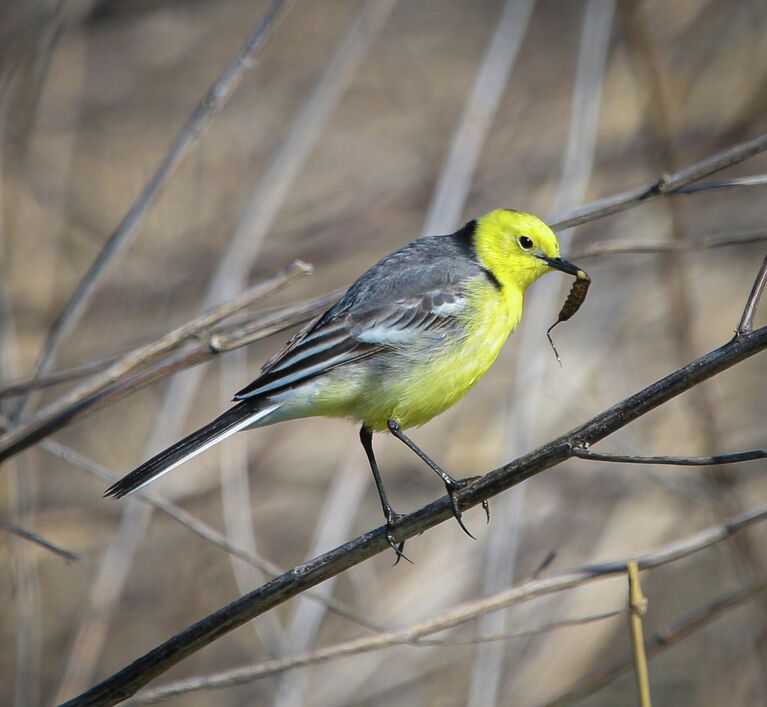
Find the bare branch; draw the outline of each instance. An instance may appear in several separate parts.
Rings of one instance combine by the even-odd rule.
[[[638,464],[678,465],[687,466],[705,466],[738,463],[754,460],[767,458],[767,450],[758,450],[711,456],[642,456],[613,454],[594,451],[576,447],[572,451],[575,457],[586,460]]]
[[[134,381],[128,375],[165,353],[175,349],[184,342],[203,333],[230,315],[275,292],[293,282],[299,277],[311,272],[310,266],[297,260],[293,265],[269,279],[247,290],[231,300],[210,310],[202,315],[177,328],[155,341],[131,351],[110,365],[108,369],[94,376],[82,385],[63,396],[31,418],[0,437],[0,462],[23,450],[66,424],[93,402],[103,400],[105,391],[119,382]]]
[[[767,256],[765,256],[762,262],[760,269],[749,296],[742,316],[737,329],[737,336],[753,331],[753,323],[758,305],[767,283]]]
[[[601,199],[562,215],[553,221],[552,227],[561,230],[579,225],[623,211],[655,197],[669,194],[715,172],[728,168],[753,156],[767,149],[767,132],[752,139],[740,143],[672,174],[663,175],[644,185]]]
[[[31,391],[45,388],[78,379],[103,370],[127,352],[113,353],[66,369],[62,369],[45,375],[20,378],[7,383],[0,388],[0,398],[26,395]]]
[[[682,188],[675,190],[674,194],[684,195],[735,187],[760,186],[767,185],[767,175],[757,175],[753,176],[713,182],[709,182],[694,186]]]
[[[181,660],[246,622],[327,579],[387,549],[386,527],[380,527],[292,569],[186,629],[67,704],[73,705],[109,705],[122,700]],[[520,458],[485,475],[460,493],[460,507],[470,508],[573,456],[573,448],[593,444],[685,391],[767,348],[767,326],[733,339],[721,347],[697,359],[598,415],[579,427]],[[394,533],[395,541],[407,540],[452,517],[451,500],[445,496],[401,519]]]
[[[327,294],[291,305],[264,310],[256,314],[246,313],[243,321],[243,314],[234,314],[227,318],[226,324],[211,327],[212,333],[208,340],[199,339],[192,348],[196,355],[190,350],[186,351],[189,357],[186,367],[198,363],[197,355],[205,353],[209,356],[234,350],[272,335],[290,327],[301,324],[324,311],[342,295],[344,290],[336,290]],[[31,390],[48,387],[80,378],[103,370],[130,351],[124,350],[119,352],[115,352],[71,368],[36,377],[21,378],[11,382],[0,388],[0,398],[26,394]],[[172,369],[164,375],[170,375],[178,369]]]
[[[620,241],[590,244],[568,253],[568,258],[578,261],[606,255],[674,252],[690,250],[696,251],[763,242],[767,240],[767,231],[762,229],[757,231],[720,238],[704,240],[697,242],[683,241]]]
[[[69,562],[74,561],[82,561],[84,558],[79,554],[69,551],[37,534],[8,521],[4,521],[0,520],[0,528],[20,537],[30,541],[38,545]]]
[[[71,419],[78,419],[122,398],[132,394],[149,385],[184,370],[198,365],[208,360],[216,355],[262,339],[303,322],[322,312],[327,306],[327,295],[296,306],[291,306],[278,310],[273,314],[256,319],[240,333],[214,335],[209,339],[200,339],[180,352],[174,352],[132,376],[119,381],[81,402]],[[43,436],[51,434],[61,426],[58,420],[54,420]]]
[[[537,627],[504,633],[453,639],[413,639],[410,645],[427,647],[432,646],[447,647],[473,645],[490,642],[506,641],[512,639],[538,636],[556,631],[560,629],[585,625],[621,616],[626,614],[626,609],[621,608],[615,610],[551,622]]]
[[[283,307],[271,313],[267,313],[236,329],[213,334],[207,343],[207,347],[213,353],[223,353],[237,349],[276,333],[290,326],[302,323],[323,312],[343,294],[343,290],[338,290],[294,305]]]
[[[201,678],[196,678],[175,682],[137,696],[126,704],[149,704],[194,690],[233,686],[254,681],[296,668],[399,645],[428,645],[437,641],[426,641],[424,637],[455,627],[503,608],[550,594],[571,589],[607,578],[625,574],[628,562],[634,558],[641,570],[648,570],[681,560],[727,539],[753,524],[767,520],[767,504],[738,516],[721,525],[714,526],[635,558],[625,557],[602,563],[571,569],[552,577],[530,580],[487,597],[466,602],[430,618],[397,630],[331,645],[313,652],[294,655]],[[556,627],[606,618],[625,613],[625,608],[595,617],[587,617],[582,621],[574,620],[559,622],[550,626]],[[501,640],[500,636],[488,640]],[[625,662],[631,666],[631,658]]]
[[[270,577],[277,577],[285,571],[277,565],[228,541],[225,537],[211,526],[195,517],[179,506],[173,503],[142,489],[133,494],[136,500],[149,505],[165,514],[202,539],[260,570]],[[110,484],[119,479],[118,475],[114,474],[101,465],[87,458],[75,451],[51,439],[45,439],[39,446],[55,456],[91,473]],[[364,627],[376,631],[384,631],[384,627],[362,616],[343,603],[310,590],[306,596],[326,606],[337,615]]]

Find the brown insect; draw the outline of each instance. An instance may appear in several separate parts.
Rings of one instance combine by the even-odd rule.
[[[583,270],[579,270],[571,289],[559,313],[557,321],[547,330],[546,334],[550,344],[561,367],[562,364],[560,357],[551,337],[551,331],[560,323],[569,320],[579,309],[585,300],[589,288],[591,283],[591,279]]]

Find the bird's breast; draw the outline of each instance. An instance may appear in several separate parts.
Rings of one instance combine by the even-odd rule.
[[[423,361],[402,375],[402,379],[393,384],[393,398],[396,402],[390,415],[405,428],[420,425],[440,414],[457,402],[483,377],[496,359],[507,338],[519,322],[522,312],[522,298],[509,297],[491,285],[491,290],[481,290],[472,294],[471,303],[463,323],[464,335],[445,342],[443,346],[435,347]],[[385,426],[385,421],[377,420],[377,427]]]

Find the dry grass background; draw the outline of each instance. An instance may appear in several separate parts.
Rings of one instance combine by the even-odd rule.
[[[267,4],[242,0],[7,3],[0,16],[0,88],[3,99],[2,207],[3,381],[30,374],[48,328],[108,236],[126,212],[197,100],[235,53]],[[126,504],[101,499],[104,483],[36,447],[6,466],[0,486],[3,514],[86,558],[71,564],[7,534],[0,535],[0,687],[3,704],[37,705],[70,697],[260,581],[167,517],[155,513],[123,558]],[[295,302],[342,286],[387,252],[420,234],[448,145],[504,3],[494,1],[420,0],[396,3],[341,96],[267,233],[247,279],[256,283],[298,258],[315,264],[315,273],[270,298],[264,305]],[[765,247],[763,243],[695,252],[604,256],[583,261],[595,284],[578,317],[555,330],[564,365],[560,370],[543,336],[549,321],[526,320],[488,376],[465,401],[415,434],[416,440],[457,475],[482,473],[552,437],[730,337]],[[516,504],[497,498],[490,527],[476,510],[466,516],[477,543],[448,522],[408,544],[413,567],[384,555],[347,572],[332,586],[333,595],[375,623],[398,627],[487,592],[489,560],[515,582],[527,578],[552,549],[558,554],[547,572],[646,550],[723,519],[725,511],[760,505],[767,496],[764,461],[732,468],[717,486],[709,470],[596,464],[574,460],[529,481]],[[67,367],[159,336],[195,316],[254,187],[270,167],[298,112],[363,7],[358,1],[296,2],[239,89],[173,178],[127,253],[100,284],[81,322],[61,350],[57,368]],[[628,188],[766,130],[767,11],[760,1],[617,2],[602,85],[593,168],[582,202]],[[611,620],[493,644],[392,648],[213,693],[197,692],[176,700],[178,704],[361,705],[540,705],[630,649],[625,615]],[[380,507],[353,427],[344,422],[310,419],[247,434],[248,499],[240,476],[229,480],[230,498],[222,505],[220,468],[237,467],[235,447],[206,454],[156,484],[156,491],[285,569],[380,523]],[[502,205],[552,216],[573,112],[571,102],[585,1],[538,0],[479,160],[463,212],[466,219]],[[698,454],[766,447],[764,361],[758,356],[642,419],[599,447],[645,454]],[[657,705],[753,705],[761,703],[767,679],[759,645],[767,630],[766,614],[754,602],[737,609],[651,661],[650,676]],[[764,186],[663,199],[574,230],[570,250],[616,240],[700,242],[765,227]],[[360,635],[366,630],[301,598],[228,636],[174,668],[167,678],[202,674]],[[156,384],[65,428],[54,437],[121,475],[141,460],[168,382]],[[742,582],[734,543],[725,543],[642,578],[651,604],[645,623],[649,633]],[[513,631],[624,606],[626,581],[614,579],[516,607],[486,624]],[[237,368],[209,362],[180,429],[186,432],[212,418],[287,336],[287,332],[250,346]],[[376,445],[395,508],[414,509],[442,492],[432,475],[395,441],[381,437]],[[582,702],[588,705],[634,704],[633,678],[628,674]],[[767,571],[764,528],[747,531],[760,578]],[[535,419],[520,421],[519,386],[535,390]],[[538,292],[557,308],[569,283],[561,279]],[[740,175],[767,172],[767,158],[759,156],[730,172]],[[97,578],[102,563],[120,561],[126,576]],[[75,636],[96,615],[104,632],[87,633],[74,654]],[[447,637],[474,635],[471,625]],[[241,500],[252,512],[243,524]]]

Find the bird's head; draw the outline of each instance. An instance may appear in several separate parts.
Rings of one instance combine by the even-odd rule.
[[[581,278],[582,270],[560,257],[560,248],[556,235],[542,220],[530,214],[514,210],[500,209],[491,212],[478,219],[474,237],[474,243],[477,254],[483,265],[491,271],[502,285],[516,287],[523,291],[542,275],[554,269]]]

